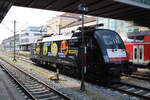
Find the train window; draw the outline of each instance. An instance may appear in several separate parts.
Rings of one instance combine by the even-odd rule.
[[[110,35],[106,36],[108,35],[104,35],[102,36],[106,45],[113,45],[113,41]]]
[[[123,46],[122,41],[118,34],[116,32],[105,30],[101,30],[96,32],[96,36],[95,37],[100,44],[102,44],[103,47],[110,49],[120,49],[124,48],[124,44]]]
[[[137,48],[135,48],[134,51],[134,59],[137,59]]]
[[[144,42],[144,36],[136,36],[136,38],[135,42]]]
[[[134,39],[129,39],[129,38],[124,42],[134,42]]]
[[[142,48],[140,48],[140,59],[142,59]]]
[[[118,48],[122,48],[121,45],[121,40],[118,35],[110,34],[103,34],[102,37],[104,42],[108,49],[109,48],[113,48],[117,49]]]

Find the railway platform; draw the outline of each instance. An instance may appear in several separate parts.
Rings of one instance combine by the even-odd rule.
[[[0,68],[0,100],[26,100],[24,96],[20,95],[22,94],[18,92],[17,88],[15,88],[15,84],[13,84],[13,82],[1,67]]]

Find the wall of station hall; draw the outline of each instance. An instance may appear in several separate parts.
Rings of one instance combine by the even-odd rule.
[[[97,19],[97,23],[102,23],[105,25],[101,27],[98,28],[103,28],[113,30],[119,33],[119,34],[124,41],[127,37],[127,33],[131,32],[135,32],[149,30],[149,28],[140,26],[137,26],[133,23],[135,22],[129,21],[131,22],[127,21],[112,19],[111,19],[99,17]]]

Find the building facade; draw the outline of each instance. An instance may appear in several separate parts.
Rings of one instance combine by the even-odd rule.
[[[1,44],[4,50],[10,50],[10,51],[14,50],[14,36],[10,36],[12,37],[8,37],[8,38],[3,40]],[[20,42],[20,35],[18,34],[16,34],[15,38],[16,48],[15,46],[16,50],[20,50],[19,44]]]
[[[129,32],[142,31],[149,30],[149,28],[138,26],[135,25],[134,22],[130,22],[126,21],[113,19],[100,17],[88,16],[85,15],[84,18],[84,26],[89,26],[97,24],[102,24],[104,25],[98,28],[107,29],[113,30],[117,32],[118,32],[122,39],[125,40],[127,37],[127,33]],[[61,15],[56,17],[51,20],[49,20],[47,24],[48,28],[48,34],[60,34],[72,31],[73,30],[75,30],[79,28],[79,26],[80,28],[82,23],[81,20],[81,14],[65,13]]]
[[[130,32],[134,32],[148,30],[150,29],[146,27],[137,26],[133,23],[135,22],[130,22],[121,20],[111,19],[99,17],[97,19],[97,23],[102,23],[105,25],[101,27],[98,28],[101,28],[113,30],[119,33],[119,34],[124,41],[127,37],[127,33]]]
[[[16,50],[20,51],[18,50],[25,51],[29,51],[30,49],[31,44],[36,40],[39,39],[46,34],[47,34],[47,28],[42,26],[43,27],[39,27],[32,26],[28,27],[20,32],[18,35],[17,33],[15,37],[15,41],[16,47],[15,45]],[[12,36],[8,38],[3,40],[2,43],[2,47],[6,50],[14,50],[14,36]]]
[[[29,27],[28,27],[24,30],[21,31],[20,36],[20,42],[19,47],[20,45],[20,50],[25,51],[29,51],[30,49],[31,44],[36,40],[40,38],[45,34],[47,34],[47,32],[46,28],[40,27],[35,27],[31,26]]]
[[[48,30],[48,34],[60,34],[72,31],[72,30],[76,30],[77,28],[81,27],[82,22],[81,21],[81,14],[65,13],[52,19],[47,22]],[[85,21],[84,25],[87,26],[93,25],[96,24],[96,17],[90,16],[86,16],[84,17]]]

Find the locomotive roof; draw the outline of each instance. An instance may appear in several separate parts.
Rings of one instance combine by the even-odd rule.
[[[150,34],[150,30],[146,31],[136,32],[129,33],[128,34],[127,33],[128,37],[133,36],[137,36],[146,35]]]
[[[49,37],[43,38],[42,42],[53,41],[65,40],[72,39],[73,33],[66,33],[68,34],[55,35],[53,35]]]
[[[55,41],[66,40],[73,39],[77,39],[78,37],[77,36],[73,36],[73,34],[78,34],[79,33],[80,35],[81,31],[80,30],[76,30],[76,31],[63,34],[59,35],[51,35],[53,36],[43,38],[41,42]],[[112,35],[112,32],[116,32],[108,29],[87,29],[84,31],[86,36],[87,35],[88,35],[89,31],[91,34],[92,31],[101,30],[101,32],[106,32],[107,31],[111,32]],[[88,34],[86,34],[86,33],[87,33]]]

